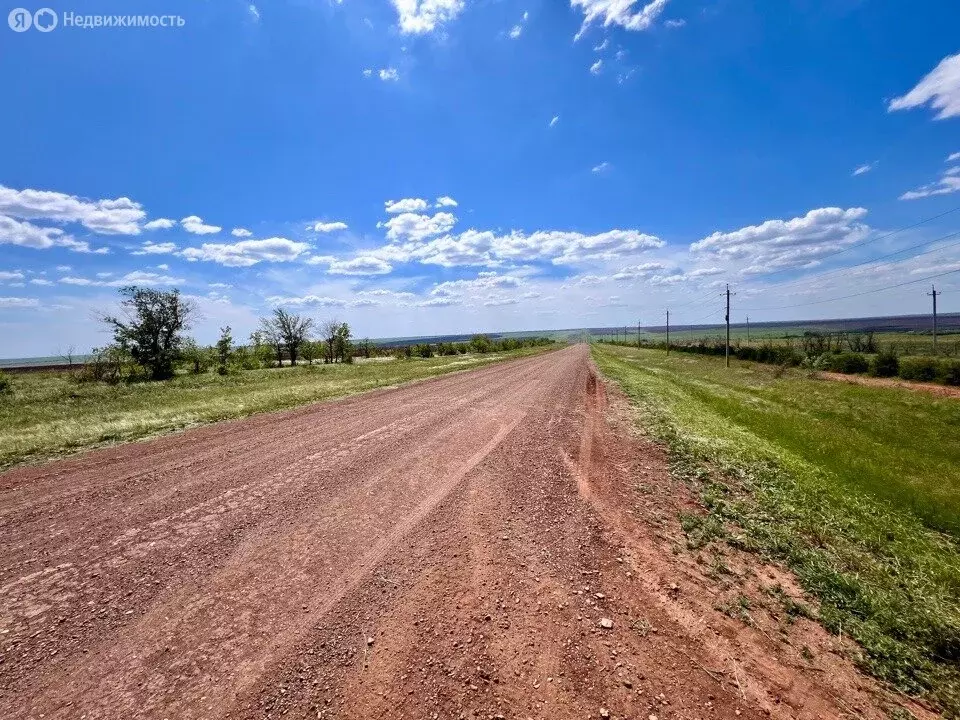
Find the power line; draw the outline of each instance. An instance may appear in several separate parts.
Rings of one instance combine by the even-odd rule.
[[[821,257],[817,260],[825,260],[864,246],[896,235],[903,232],[940,218],[960,210],[960,205],[940,214],[923,219],[913,224],[895,230],[883,235],[873,238],[869,238]],[[786,268],[769,273],[769,275],[774,275],[795,270],[797,268]]]
[[[826,303],[852,298],[914,284],[960,272],[960,268],[927,276],[913,280],[848,295],[789,305],[767,307],[765,308],[740,308],[740,310],[751,311],[757,311],[774,310],[794,308]]]

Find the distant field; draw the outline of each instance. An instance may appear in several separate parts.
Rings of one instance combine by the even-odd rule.
[[[720,358],[597,345],[593,354],[601,372],[619,383],[637,405],[639,421],[670,448],[674,470],[699,491],[709,512],[707,519],[688,518],[683,521],[692,543],[729,542],[780,560],[794,569],[806,591],[820,600],[820,620],[832,631],[849,634],[864,646],[863,667],[907,692],[934,698],[952,717],[960,713],[960,492],[960,402],[905,390],[856,386],[813,380],[801,371],[735,361],[728,371]]]
[[[510,352],[347,364],[301,366],[247,371],[223,377],[213,373],[181,375],[169,381],[115,384],[77,383],[66,373],[31,373],[11,375],[12,393],[0,395],[0,468],[49,458],[106,443],[128,441],[211,422],[282,409],[476,367],[511,358],[527,356],[551,349],[547,346]]]

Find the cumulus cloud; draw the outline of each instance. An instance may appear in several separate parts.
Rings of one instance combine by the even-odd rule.
[[[245,238],[252,236],[252,232],[245,228],[238,227],[232,229],[231,233],[234,237]]]
[[[21,280],[25,277],[22,272],[16,271],[0,271],[0,281]]]
[[[98,273],[98,279],[94,280],[83,277],[67,276],[59,278],[59,283],[77,286],[112,287],[123,287],[132,285],[149,286],[172,286],[184,283],[184,279],[155,273],[140,271],[133,271],[117,279],[107,280],[113,273]]]
[[[690,245],[691,252],[734,261],[745,261],[751,263],[740,271],[747,275],[812,266],[822,257],[863,239],[869,234],[870,228],[860,221],[868,214],[864,208],[822,208],[809,211],[806,215],[788,220],[769,220],[755,226],[748,226],[732,232],[716,232]]]
[[[222,229],[222,227],[205,224],[199,216],[193,215],[183,218],[180,222],[182,227],[188,232],[199,235],[203,235],[219,233]]]
[[[35,249],[46,249],[54,247],[62,247],[78,253],[108,254],[110,249],[104,248],[92,249],[86,241],[79,241],[59,228],[43,227],[25,221],[21,222],[9,217],[0,215],[0,245],[8,244]]]
[[[960,152],[950,154],[945,162],[949,162],[960,161]]]
[[[297,242],[281,237],[274,237],[260,240],[244,240],[233,243],[205,243],[199,248],[186,248],[180,254],[185,258],[192,261],[208,261],[231,267],[248,267],[263,262],[288,262],[296,260],[311,249],[307,243]]]
[[[177,250],[177,246],[174,242],[154,243],[148,240],[137,250],[130,254],[135,255],[174,254]]]
[[[408,240],[415,242],[419,242],[431,237],[445,233],[452,229],[456,222],[455,216],[447,212],[439,212],[431,216],[418,214],[410,212],[404,212],[391,218],[382,225],[387,228],[387,238],[392,241]]]
[[[395,201],[391,200],[385,201],[385,212],[389,214],[416,212],[420,212],[427,209],[428,205],[426,200],[419,198],[407,198]]]
[[[348,225],[343,222],[325,222],[319,221],[307,227],[308,229],[318,233],[327,233],[344,230],[348,229]]]
[[[391,0],[398,14],[398,24],[402,34],[427,34],[432,32],[442,25],[455,19],[462,11],[465,5],[464,0]]]
[[[399,78],[399,74],[396,68],[389,67],[387,68],[383,68],[378,71],[378,75],[381,80],[387,82],[387,81],[396,82]]]
[[[436,199],[435,203],[435,207],[458,207],[458,202],[451,197],[447,196],[441,196]]]
[[[313,265],[327,265],[329,274],[338,275],[362,276],[387,274],[392,270],[392,266],[382,258],[371,256],[362,255],[346,260],[341,260],[331,256],[311,256],[306,263]]]
[[[492,232],[471,229],[456,235],[446,235],[424,242],[413,242],[388,246],[369,253],[397,262],[417,262],[447,267],[464,266],[482,266],[493,267],[511,262],[547,261],[556,264],[574,264],[590,260],[610,260],[632,255],[654,248],[662,247],[665,243],[658,238],[635,230],[613,230],[592,235],[569,231],[538,231],[531,233],[516,231],[503,235]]]
[[[171,229],[176,223],[176,221],[166,218],[159,218],[148,222],[143,226],[145,230],[166,229]]]
[[[24,220],[47,220],[59,223],[75,222],[94,232],[105,234],[138,234],[140,230],[139,223],[147,216],[140,204],[125,197],[92,201],[58,192],[28,189],[17,190],[0,185],[0,214]]]
[[[911,90],[906,94],[890,101],[888,108],[890,112],[921,107],[927,105],[938,111],[935,117],[939,120],[960,116],[960,52],[958,54],[946,57]]]
[[[615,25],[631,31],[642,31],[650,28],[662,13],[667,5],[668,0],[654,0],[638,8],[639,0],[570,0],[571,7],[580,10],[585,16],[581,27],[574,39],[579,39],[592,23],[600,22],[605,28]]]

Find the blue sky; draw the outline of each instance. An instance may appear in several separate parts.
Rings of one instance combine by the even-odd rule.
[[[361,337],[658,323],[669,306],[675,323],[720,321],[719,291],[728,282],[735,292],[733,321],[927,312],[929,282],[912,282],[935,274],[944,312],[960,307],[960,204],[960,5],[946,0],[909,5],[863,0],[654,0],[341,0],[87,2],[81,7],[49,0],[60,21],[52,31],[0,29],[0,66],[5,82],[0,173],[0,356],[46,355],[68,344],[82,350],[107,342],[95,315],[115,306],[117,287],[128,283],[181,288],[202,310],[194,330],[200,341],[212,343],[221,324],[243,337],[278,303],[314,316],[346,319]],[[170,14],[185,19],[182,27],[67,27],[63,17]]]

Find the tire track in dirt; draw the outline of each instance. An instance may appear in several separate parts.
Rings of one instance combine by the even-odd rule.
[[[608,422],[607,394],[582,346],[332,403],[228,423],[0,475],[0,718],[371,718],[597,718],[604,707],[614,718],[840,718],[851,709],[872,718],[870,684],[839,657],[822,661],[832,675],[798,671],[783,650],[713,609],[714,588],[676,548],[676,507],[690,501],[669,477],[663,453]],[[741,652],[736,679],[724,662]],[[637,495],[637,477],[657,492]]]

